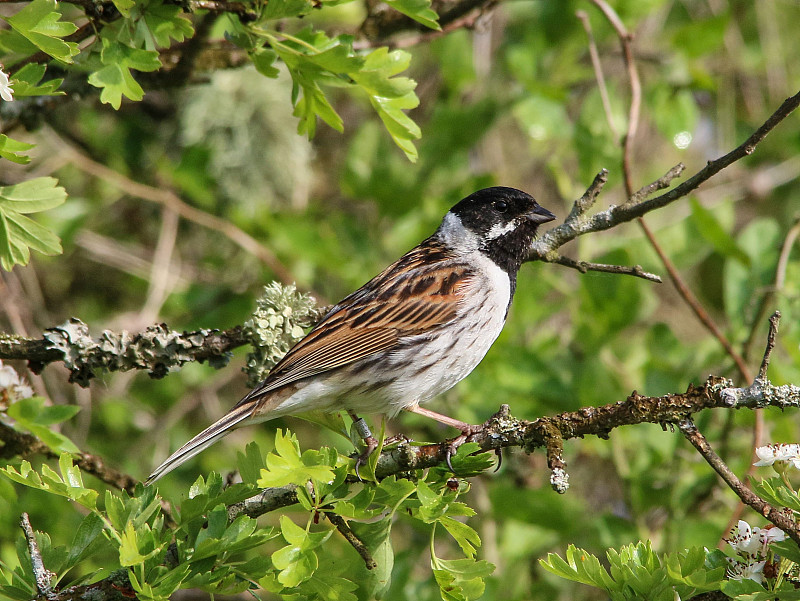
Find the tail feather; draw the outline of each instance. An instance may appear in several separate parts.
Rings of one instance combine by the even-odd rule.
[[[199,453],[232,431],[237,425],[251,417],[253,413],[253,405],[249,403],[247,405],[237,406],[227,414],[186,443],[171,455],[160,465],[155,469],[145,482],[145,485],[149,485]]]

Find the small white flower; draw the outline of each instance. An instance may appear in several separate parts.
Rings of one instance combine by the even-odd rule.
[[[11,366],[4,366],[0,360],[0,400],[4,397],[12,401],[33,397],[33,390],[18,374]]]
[[[2,70],[2,65],[0,65],[0,97],[4,100],[9,102],[13,101],[13,92],[8,75]]]
[[[758,537],[759,542],[764,550],[770,544],[774,542],[780,542],[786,540],[786,535],[784,531],[775,526],[771,526],[762,529],[754,528],[754,535]]]
[[[759,552],[761,548],[761,544],[757,535],[747,522],[743,520],[739,520],[737,525],[731,532],[728,542],[735,551],[740,554],[753,555]],[[758,531],[757,527],[755,530]]]
[[[753,561],[739,562],[729,558],[729,564],[726,574],[730,580],[740,580],[749,579],[759,583],[763,583],[764,579],[763,571],[766,561]]]
[[[753,466],[771,466],[778,462],[783,462],[790,463],[795,467],[800,469],[800,444],[772,444],[756,448],[755,452],[759,459]]]

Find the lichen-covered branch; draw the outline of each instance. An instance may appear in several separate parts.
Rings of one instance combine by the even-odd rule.
[[[642,396],[635,391],[623,401],[598,407],[586,407],[579,410],[529,421],[512,416],[507,405],[503,405],[498,412],[487,421],[483,430],[469,437],[469,441],[477,443],[482,451],[516,447],[532,452],[538,448],[547,449],[554,488],[559,492],[565,492],[567,482],[565,466],[560,454],[560,445],[566,440],[588,436],[607,438],[613,430],[620,427],[645,423],[663,424],[677,424],[695,414],[708,409],[754,409],[766,407],[786,408],[800,408],[800,387],[793,385],[776,386],[767,380],[757,380],[748,387],[738,388],[728,379],[712,376],[701,386],[690,385],[686,392],[653,397]],[[404,442],[383,451],[378,460],[375,472],[379,479],[445,464],[450,441],[444,441],[436,444],[413,446]],[[229,509],[231,519],[242,512],[253,517],[296,503],[297,497],[291,486],[279,489],[268,489],[256,496]]]
[[[253,347],[246,370],[254,382],[262,378],[264,374],[304,333],[304,329],[318,321],[325,308],[317,309],[310,295],[298,293],[293,285],[285,286],[275,282],[266,287],[252,318],[243,325],[222,331],[206,329],[190,332],[176,332],[164,324],[154,325],[139,333],[103,331],[98,337],[92,337],[86,324],[74,318],[59,326],[46,330],[41,340],[0,334],[0,359],[27,360],[31,369],[38,374],[48,363],[60,361],[70,370],[70,381],[85,386],[100,373],[111,371],[146,370],[152,378],[160,378],[188,362],[207,361],[212,367],[220,368],[228,364],[231,349],[247,344]]]

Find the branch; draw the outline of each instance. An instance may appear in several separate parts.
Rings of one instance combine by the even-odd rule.
[[[649,200],[636,201],[635,194],[632,202],[610,207],[589,217],[582,216],[588,206],[576,212],[575,207],[564,223],[546,232],[532,244],[528,260],[544,260],[547,254],[580,236],[590,233],[604,231],[635,219],[655,210],[663,207],[688,194],[721,170],[753,152],[757,146],[778,124],[789,116],[800,104],[800,91],[783,103],[748,139],[735,149],[713,161],[709,161],[706,166],[687,180],[666,193]],[[680,173],[680,167],[675,167],[665,176],[646,186],[642,190],[656,190],[664,181],[668,182]],[[597,176],[595,183],[604,174],[605,170]],[[594,183],[587,193],[595,187]],[[591,206],[593,201],[586,203]]]
[[[714,451],[710,446],[707,440],[699,431],[690,418],[680,421],[678,426],[682,433],[726,483],[739,497],[741,501],[752,508],[782,530],[800,546],[800,528],[792,516],[792,512],[773,507],[747,488]]]
[[[70,370],[70,381],[85,387],[99,372],[108,371],[147,370],[152,378],[162,378],[172,369],[188,362],[207,361],[214,367],[223,367],[229,360],[231,350],[248,343],[243,327],[239,326],[223,331],[207,329],[180,333],[169,329],[165,323],[154,325],[135,335],[124,330],[120,332],[103,331],[97,339],[90,336],[88,326],[76,318],[72,318],[62,325],[47,329],[40,340],[15,336],[0,335],[0,359],[28,360],[31,370],[38,374],[48,363],[60,361]]]
[[[48,599],[58,599],[58,595],[53,590],[51,586],[51,581],[55,575],[45,568],[36,538],[27,513],[22,513],[20,520],[20,526],[24,533],[35,579],[38,596]]]
[[[42,455],[48,458],[56,459],[60,456],[38,438],[30,434],[20,432],[5,424],[0,421],[0,441],[4,444],[0,449],[0,458],[4,459],[17,456],[27,458],[36,455]],[[138,481],[131,476],[108,466],[102,457],[83,452],[73,454],[73,463],[83,471],[96,477],[105,483],[132,494]]]
[[[482,452],[505,448],[519,447],[530,453],[539,448],[547,449],[553,487],[559,492],[566,491],[566,466],[560,453],[560,445],[566,440],[593,435],[607,440],[612,430],[620,427],[646,423],[660,424],[679,423],[692,415],[708,409],[756,409],[769,406],[784,409],[791,407],[800,408],[800,387],[792,385],[777,386],[766,380],[757,380],[748,387],[738,388],[728,379],[711,376],[702,386],[690,385],[686,392],[653,397],[640,396],[635,390],[626,400],[598,407],[586,407],[579,410],[529,421],[512,416],[507,405],[503,405],[498,412],[487,421],[481,431],[469,437],[469,442],[476,442]],[[416,446],[404,442],[381,453],[375,471],[377,479],[444,465],[451,442],[447,440],[439,443]],[[294,486],[277,489],[267,489],[250,499],[229,508],[229,516],[232,520],[241,513],[254,517],[297,503]]]

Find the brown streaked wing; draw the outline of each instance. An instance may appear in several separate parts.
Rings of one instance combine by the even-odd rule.
[[[424,261],[424,255],[417,247],[340,303],[303,339],[295,345],[273,369],[264,381],[236,405],[242,404],[287,384],[349,364],[396,345],[399,339],[435,330],[455,318],[459,299],[458,290],[473,274],[465,264],[455,265],[449,262],[432,267]],[[427,281],[430,285],[420,286],[419,281]]]

